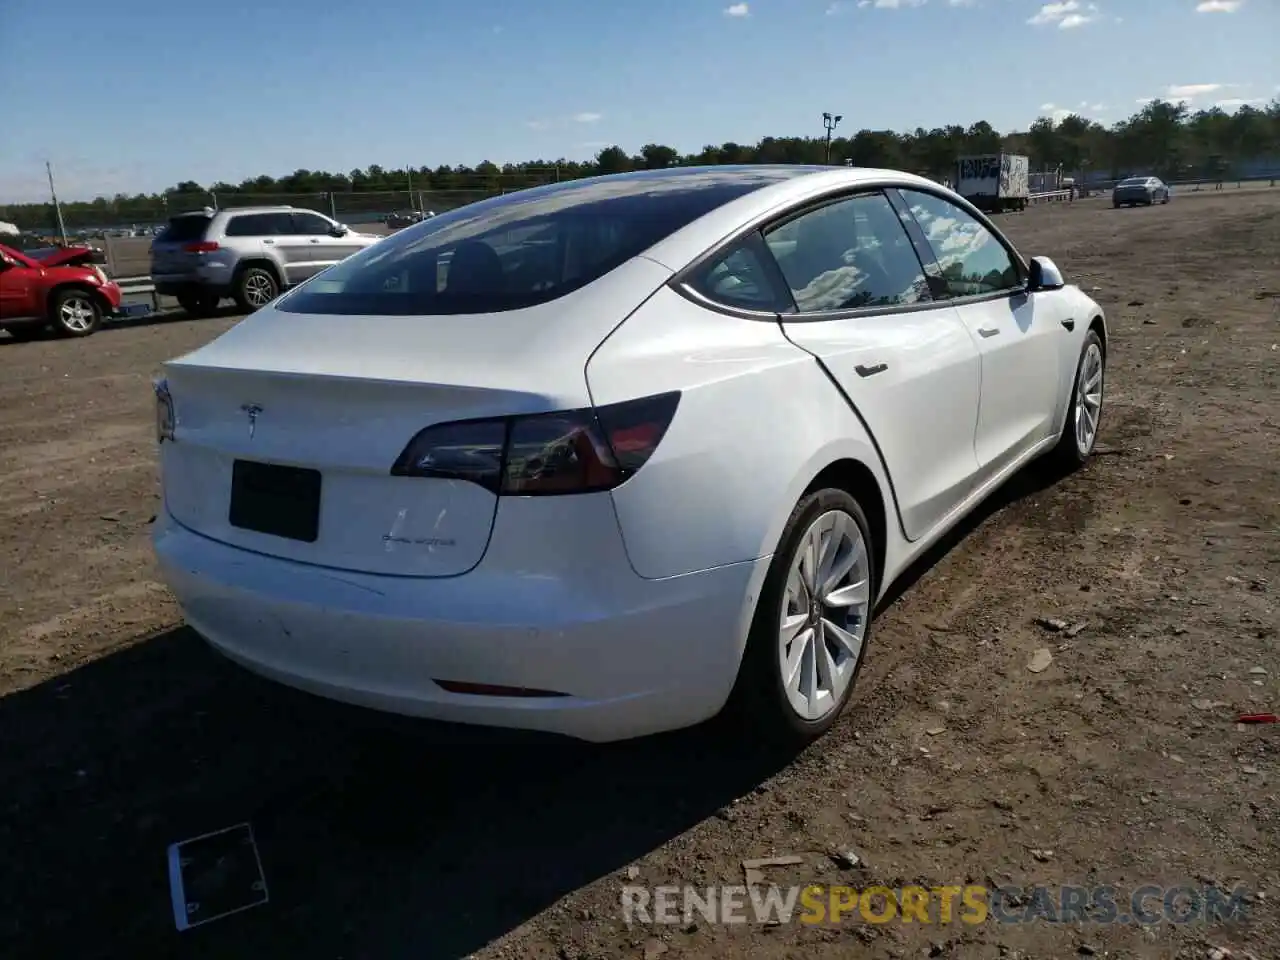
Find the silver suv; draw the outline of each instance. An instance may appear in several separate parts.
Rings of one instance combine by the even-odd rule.
[[[233,298],[242,312],[252,312],[271,302],[284,288],[298,284],[331,265],[377,242],[382,237],[359,233],[314,211],[286,206],[270,206],[198,211],[174,216],[150,247],[151,277],[158,294],[176,297],[186,312],[198,316],[210,314],[223,298]]]

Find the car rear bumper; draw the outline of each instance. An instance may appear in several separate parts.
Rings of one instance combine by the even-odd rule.
[[[216,542],[182,527],[165,512],[157,522],[154,543],[163,576],[177,597],[189,624],[222,654],[258,674],[325,697],[388,712],[453,722],[532,730],[601,743],[693,725],[718,713],[732,688],[767,558],[660,580],[644,580],[629,567],[607,495],[591,511],[609,509],[608,525],[560,526],[559,541],[528,535],[530,525],[499,518],[485,559],[465,576],[430,579],[359,574],[269,557]],[[553,692],[552,696],[451,692],[436,681]],[[547,522],[576,498],[531,498],[513,505],[514,510],[540,511]]]

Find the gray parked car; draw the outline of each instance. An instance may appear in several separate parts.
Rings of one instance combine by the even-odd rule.
[[[223,298],[232,298],[243,312],[252,312],[271,302],[284,289],[302,282],[331,265],[377,242],[381,237],[359,233],[314,211],[284,206],[272,206],[200,211],[173,216],[151,246],[151,276],[158,294],[175,297],[186,311],[197,316],[211,313]]]
[[[1117,183],[1113,189],[1113,207],[1119,207],[1123,205],[1152,205],[1157,202],[1168,203],[1170,198],[1170,188],[1159,178],[1152,176],[1130,177]]]

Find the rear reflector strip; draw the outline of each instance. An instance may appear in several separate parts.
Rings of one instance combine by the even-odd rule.
[[[531,698],[565,697],[569,695],[564,693],[520,687],[510,687],[497,685],[469,683],[434,679],[435,683],[448,692],[476,696],[516,697]]]

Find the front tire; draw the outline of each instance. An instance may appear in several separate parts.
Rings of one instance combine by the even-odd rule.
[[[765,580],[731,701],[731,712],[758,737],[789,749],[799,749],[823,735],[834,725],[849,700],[865,657],[878,583],[869,523],[860,504],[846,491],[828,487],[805,496],[791,514]]]
[[[1066,472],[1077,469],[1091,458],[1096,445],[1103,405],[1105,384],[1105,353],[1101,338],[1096,330],[1090,329],[1085,339],[1072,383],[1070,400],[1062,433],[1051,454],[1054,463]]]
[[[59,336],[71,338],[85,337],[94,333],[101,323],[102,311],[93,294],[86,290],[74,288],[58,292],[52,299],[50,306],[50,321],[55,331]]]
[[[279,294],[279,285],[274,275],[264,267],[250,266],[241,273],[235,288],[235,300],[241,311],[246,314],[254,312],[270,303]]]

